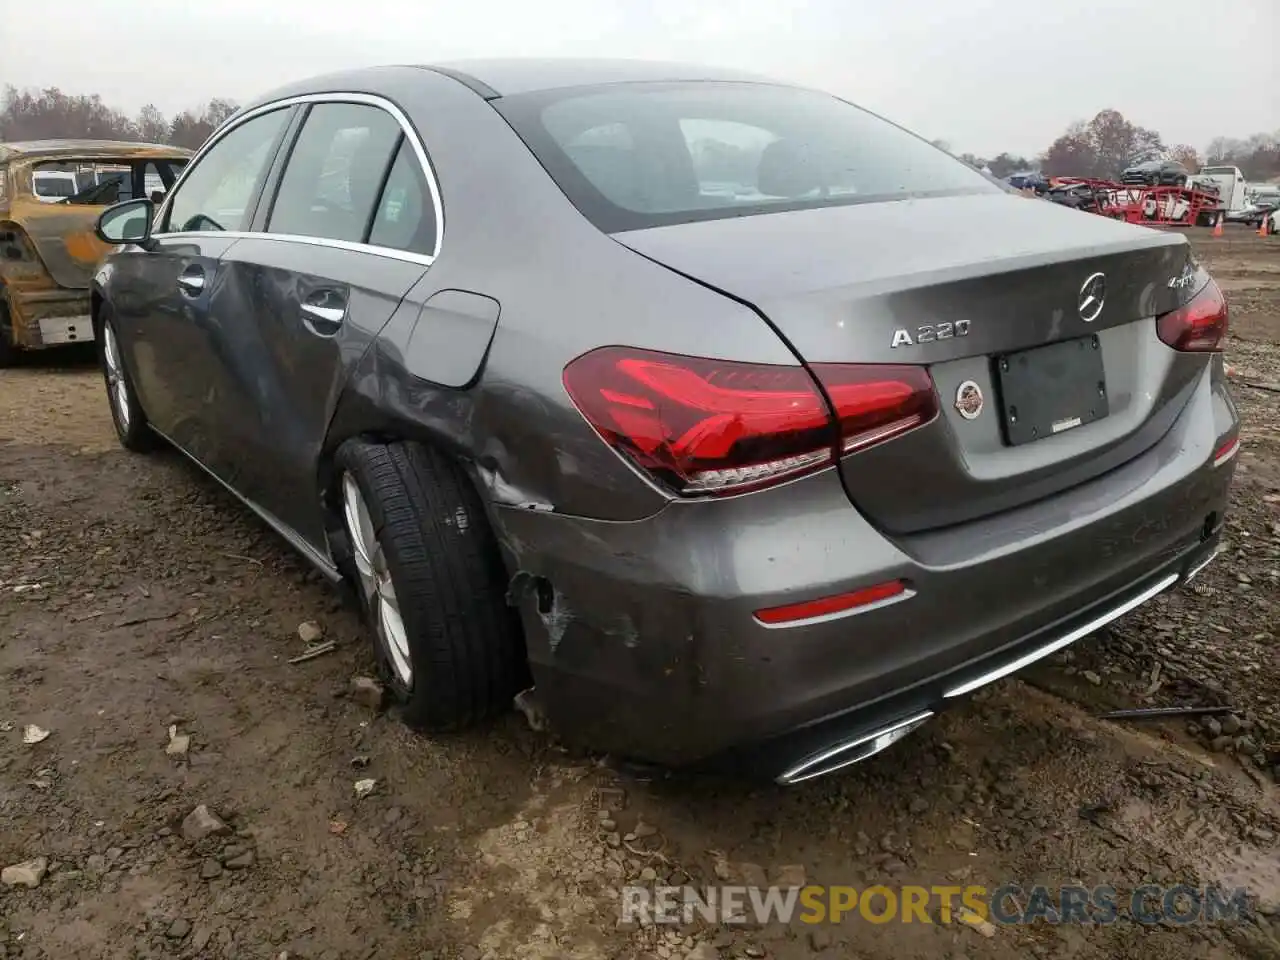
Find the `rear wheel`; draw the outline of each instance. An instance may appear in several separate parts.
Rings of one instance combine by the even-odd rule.
[[[124,363],[112,314],[105,305],[101,310],[98,337],[100,365],[102,369],[113,421],[120,443],[128,450],[141,453],[153,450],[158,444],[158,437],[150,428]]]
[[[385,677],[409,725],[433,731],[458,730],[509,708],[515,693],[525,685],[527,670],[518,620],[506,601],[506,573],[478,494],[458,465],[438,452],[417,444],[397,442],[384,445],[356,439],[343,445],[337,453],[339,495],[352,552],[347,573],[360,595],[364,612],[375,633],[377,651]]]

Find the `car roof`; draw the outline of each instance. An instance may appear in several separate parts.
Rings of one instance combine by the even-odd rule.
[[[502,58],[462,60],[432,64],[405,64],[373,66],[302,78],[253,98],[238,110],[235,117],[274,103],[294,97],[344,92],[385,93],[412,83],[415,74],[431,72],[459,83],[486,99],[557,89],[630,82],[664,82],[729,81],[794,86],[783,81],[742,71],[673,62],[617,59],[563,58]]]
[[[423,66],[454,78],[489,98],[569,87],[626,82],[701,81],[775,82],[766,77],[738,70],[685,63],[626,59],[564,58],[495,58],[454,61]]]
[[[47,139],[26,141],[0,142],[0,162],[23,158],[45,158],[62,156],[79,157],[90,155],[109,157],[120,157],[134,155],[190,156],[192,152],[182,147],[160,144],[124,141],[84,139]]]

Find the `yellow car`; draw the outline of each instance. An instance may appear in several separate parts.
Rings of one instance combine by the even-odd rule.
[[[104,208],[119,201],[144,197],[158,200],[167,192],[192,155],[187,149],[163,145],[95,140],[45,140],[0,144],[0,366],[10,365],[25,351],[92,340],[90,284],[94,269],[110,247],[95,236],[94,225]]]

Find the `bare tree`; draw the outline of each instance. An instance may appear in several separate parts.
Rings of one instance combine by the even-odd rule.
[[[1129,123],[1118,111],[1109,109],[1100,112],[1088,123],[1076,122],[1050,146],[1042,158],[1042,170],[1052,176],[1076,176],[1108,179],[1117,177],[1124,168],[1135,162],[1163,155],[1164,147],[1160,135],[1155,131]]]
[[[218,126],[234,113],[237,108],[233,102],[216,98],[211,100],[198,112],[188,110],[177,115],[170,126],[169,142],[192,149],[198,148]]]
[[[1048,176],[1072,176],[1091,177],[1096,176],[1098,167],[1097,156],[1087,125],[1081,121],[1074,123],[1050,146],[1041,159],[1041,168]]]
[[[1201,164],[1197,152],[1194,147],[1186,144],[1178,144],[1169,148],[1168,153],[1169,158],[1182,164],[1189,172],[1194,174],[1199,171]]]
[[[215,128],[236,111],[236,105],[229,100],[214,98],[197,111],[185,111],[169,122],[154,104],[145,105],[135,119],[105,104],[98,95],[69,95],[56,88],[33,91],[7,86],[0,95],[0,139],[9,141],[58,138],[110,139],[168,143],[195,148],[199,146]]]
[[[154,104],[147,104],[141,110],[135,123],[139,139],[145,142],[161,143],[166,141],[169,133],[169,122]]]
[[[1218,137],[1211,141],[1205,151],[1205,163],[1219,165],[1233,165],[1239,167],[1249,180],[1263,180],[1280,176],[1280,129],[1272,133],[1256,133],[1246,138]]]
[[[56,87],[37,91],[20,91],[9,85],[0,100],[0,137],[10,140],[79,137],[102,139],[135,139],[137,134],[134,122],[123,113],[104,104],[98,95],[67,95]]]

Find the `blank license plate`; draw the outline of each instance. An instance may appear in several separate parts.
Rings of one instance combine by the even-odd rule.
[[[996,358],[996,372],[1006,438],[1009,445],[1019,445],[1059,434],[1106,417],[1109,410],[1101,348],[1096,336],[1090,336],[1021,351]]]

